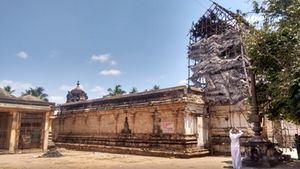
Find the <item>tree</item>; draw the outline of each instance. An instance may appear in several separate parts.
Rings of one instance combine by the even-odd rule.
[[[47,96],[48,98],[48,94],[44,93],[45,89],[42,87],[37,87],[34,89],[30,87],[27,91],[26,89],[25,92],[22,92],[22,96],[27,95],[31,95],[39,98],[45,101],[48,101]]]
[[[133,87],[129,93],[137,93],[138,91],[136,87]]]
[[[256,76],[258,103],[262,112],[272,119],[284,119],[300,124],[300,39],[300,0],[263,0],[261,4],[254,0],[254,11],[263,16],[264,18],[261,28],[253,28],[250,32],[246,34],[245,39],[246,49],[252,61],[252,71],[255,71]]]
[[[119,85],[116,85],[114,89],[109,88],[106,90],[110,93],[106,96],[111,96],[122,95],[127,92],[121,89],[121,85],[117,84]]]
[[[153,91],[161,89],[160,88],[160,86],[158,85],[154,85],[152,89],[151,90]]]
[[[16,91],[14,90],[12,90],[11,86],[7,85],[9,86],[5,86],[4,89],[4,90],[10,94],[11,94]]]

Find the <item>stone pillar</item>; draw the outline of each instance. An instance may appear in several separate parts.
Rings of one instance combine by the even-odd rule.
[[[43,146],[43,151],[47,151],[48,147],[48,141],[49,129],[49,125],[51,112],[46,112],[45,115],[44,127],[44,131]]]
[[[115,125],[115,132],[117,135],[118,131],[118,121],[120,113],[118,112],[117,112],[112,115],[114,115]]]
[[[180,110],[181,109],[179,109],[173,110],[173,114],[172,112],[174,123],[174,134],[177,134],[178,132],[178,117]]]
[[[132,133],[135,133],[135,126],[134,128],[135,124],[135,121],[137,112],[135,111],[131,112],[133,113],[129,113],[129,117],[131,117],[132,121]]]
[[[162,131],[160,127],[161,117],[160,119],[160,114],[157,109],[157,107],[152,114],[153,124],[153,129],[152,133],[155,135],[159,135],[163,132]]]
[[[20,121],[19,123],[18,113],[16,112],[11,112],[12,117],[11,124],[10,136],[9,143],[9,152],[11,153],[15,153],[15,152],[17,148],[18,143],[17,142],[18,138],[17,140],[18,134],[18,128]]]
[[[96,116],[97,116],[98,122],[98,134],[102,133],[101,132],[101,120],[102,116],[99,112]]]
[[[196,127],[194,123],[195,123],[194,117],[190,114],[188,113],[186,113],[184,118],[184,122],[185,134],[195,134],[195,127]]]
[[[203,121],[203,117],[197,117],[197,134],[198,136],[197,141],[198,147],[204,147],[204,133],[203,126],[204,128]]]
[[[52,123],[53,124],[54,117],[53,116],[49,116],[49,133],[50,131],[53,135]]]

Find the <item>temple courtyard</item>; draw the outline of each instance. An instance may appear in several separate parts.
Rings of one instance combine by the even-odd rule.
[[[124,169],[147,169],[151,168],[160,169],[164,169],[168,168],[173,169],[214,169],[231,168],[231,158],[228,156],[210,156],[199,158],[184,159],[172,158],[155,157],[145,156],[141,156],[122,154],[115,154],[95,152],[73,151],[72,150],[60,149],[60,151],[63,155],[62,157],[54,158],[40,158],[41,153],[32,153],[16,154],[12,155],[6,154],[0,155],[0,169],[20,169],[18,168],[26,169],[60,169],[75,168],[94,169],[92,168],[111,169],[121,168]],[[296,160],[289,163],[278,165],[272,169],[293,169],[300,168],[300,161]],[[293,152],[286,152],[291,153],[292,157],[296,154]],[[242,167],[246,169],[251,169],[251,167]]]

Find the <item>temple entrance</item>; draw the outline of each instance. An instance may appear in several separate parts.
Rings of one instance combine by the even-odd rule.
[[[8,149],[9,145],[9,136],[10,132],[9,127],[9,113],[4,112],[0,112],[0,149]]]
[[[19,139],[19,143],[18,145],[19,149],[41,148],[42,148],[42,140],[43,134],[42,136],[43,130],[43,125],[44,118],[42,114],[40,113],[22,113],[21,118],[21,122]]]

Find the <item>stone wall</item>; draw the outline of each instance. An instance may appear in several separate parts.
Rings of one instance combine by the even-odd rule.
[[[229,129],[234,126],[242,130],[244,134],[243,135],[240,140],[241,144],[241,152],[244,153],[244,148],[243,146],[250,138],[254,134],[252,130],[252,124],[247,121],[248,117],[251,112],[251,108],[249,104],[245,103],[239,103],[241,104],[231,105],[213,106],[209,107],[210,120],[209,127],[210,144],[209,146],[212,154],[230,154],[230,146]],[[300,133],[300,126],[288,122],[283,120],[273,121],[267,119],[267,117],[264,117],[261,124],[263,129],[262,136],[266,139],[278,144],[282,147],[290,147],[294,146],[294,135]]]
[[[195,122],[188,121],[188,119],[194,121],[196,118],[187,114],[184,110],[186,105],[182,104],[172,104],[172,110],[170,105],[166,104],[167,105],[161,105],[154,108],[151,106],[139,108],[127,108],[126,110],[114,109],[102,111],[96,111],[80,112],[73,114],[66,115],[57,119],[59,124],[59,133],[57,141],[65,141],[69,142],[68,138],[74,137],[72,141],[73,142],[81,142],[85,139],[76,140],[75,137],[87,137],[90,139],[97,136],[98,140],[104,139],[105,144],[116,145],[119,137],[126,137],[131,143],[123,142],[124,146],[128,146],[133,142],[135,147],[151,147],[152,142],[149,138],[154,138],[162,143],[159,147],[181,149],[181,146],[188,148],[196,147],[197,143],[196,132],[196,128],[193,126],[189,126],[189,128],[185,128],[184,125],[192,125],[186,123],[191,123],[195,126]],[[127,133],[121,133],[125,128],[125,122],[126,116],[128,120],[129,132]],[[155,132],[155,125],[157,125],[158,130]],[[137,140],[143,140],[142,142]],[[179,146],[175,144],[181,144]]]
[[[243,146],[252,134],[251,125],[247,120],[250,113],[250,105],[243,103],[239,103],[241,104],[231,105],[213,106],[209,107],[210,121],[209,127],[210,129],[210,150],[212,154],[230,154],[230,145],[229,130],[233,127],[237,127],[242,130],[244,134],[241,138],[242,154],[244,150]]]
[[[151,107],[145,107],[138,109],[137,108],[133,109],[128,108],[127,110],[114,109],[102,111],[97,111],[79,112],[75,114],[71,114],[63,116],[59,118],[59,132],[65,134],[69,133],[76,134],[120,134],[124,126],[125,118],[128,117],[128,124],[130,129],[132,133],[141,134],[151,134],[153,131],[153,118],[155,111],[157,111],[157,115],[160,120],[160,124],[164,124],[165,127],[170,127],[170,129],[167,128],[161,131],[162,134],[184,134],[184,130],[183,121],[184,112],[180,110],[180,106],[176,109],[171,110],[167,109],[163,106],[159,106],[158,108],[154,109]],[[175,105],[172,106],[176,107]]]
[[[264,122],[264,128],[266,131],[267,138],[273,142],[278,144],[282,147],[291,148],[289,147],[294,147],[294,135],[296,134],[300,135],[300,126],[289,122],[288,121],[278,120],[274,121],[266,120]]]
[[[108,103],[107,98],[91,101],[74,103],[62,105],[60,113],[52,124],[57,125],[53,127],[54,140],[57,145],[77,149],[84,149],[88,150],[90,146],[97,147],[103,152],[103,146],[108,146],[119,149],[123,147],[140,148],[140,151],[148,152],[153,150],[160,151],[182,153],[197,152],[206,145],[208,135],[203,139],[203,134],[208,133],[207,130],[197,128],[197,124],[203,123],[200,127],[207,122],[200,117],[207,116],[201,96],[192,92],[188,93],[186,87],[182,87],[169,90],[165,90],[149,93],[146,92],[141,94],[125,96],[121,96],[113,98]],[[133,96],[139,96],[135,99]],[[202,138],[200,142],[198,138]]]

